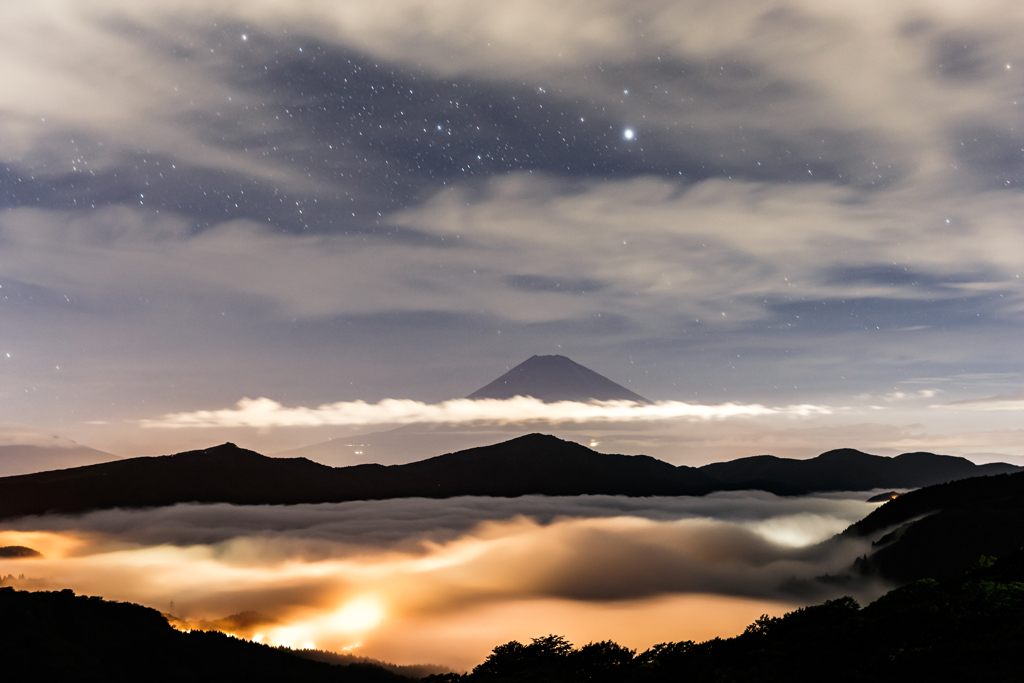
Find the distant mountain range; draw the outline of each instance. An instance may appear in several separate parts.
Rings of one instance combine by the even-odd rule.
[[[1003,463],[977,465],[965,458],[921,452],[906,453],[895,457],[876,456],[852,449],[836,449],[807,460],[786,459],[768,455],[755,456],[699,467],[700,471],[725,484],[741,485],[745,488],[761,488],[752,484],[763,482],[772,485],[784,485],[806,491],[868,490],[876,488],[917,488],[965,478],[1014,472],[1022,468]]]
[[[24,445],[0,445],[0,477],[108,462],[118,458],[114,455],[83,446],[66,445],[54,446]]]
[[[117,507],[153,507],[185,502],[252,504],[290,504],[412,497],[443,498],[466,495],[512,497],[531,494],[562,496],[593,494],[637,496],[666,495],[701,495],[720,490],[760,489],[784,495],[818,491],[916,487],[968,477],[1017,471],[1015,466],[994,464],[979,466],[961,458],[923,453],[887,458],[850,450],[832,451],[814,459],[801,461],[761,456],[696,468],[672,465],[650,457],[598,453],[581,445],[542,434],[531,434],[494,445],[452,453],[405,465],[359,465],[334,469],[302,458],[270,458],[230,444],[168,456],[135,458],[63,470],[0,478],[0,518],[53,512],[72,513]]]

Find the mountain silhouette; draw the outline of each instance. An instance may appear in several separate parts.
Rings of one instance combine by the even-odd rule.
[[[928,577],[937,578],[956,576],[976,564],[982,556],[1002,558],[1021,554],[1024,543],[1024,471],[1014,474],[964,479],[909,492],[889,501],[843,532],[839,538],[875,538],[872,552],[859,560],[855,566],[861,574],[878,575],[891,580],[906,582]]]
[[[342,435],[328,440],[275,453],[275,457],[304,457],[327,465],[338,466],[366,463],[396,464],[407,463],[440,453],[485,446],[524,433],[514,425],[474,424],[451,425],[447,424],[413,423],[396,428],[355,435]],[[471,399],[506,399],[518,396],[530,396],[546,402],[564,401],[621,400],[649,403],[645,398],[564,356],[539,356],[535,355],[467,397]]]
[[[229,444],[167,456],[135,458],[97,465],[0,479],[0,518],[50,512],[72,513],[117,507],[153,507],[185,502],[222,502],[238,504],[297,504],[414,497],[443,498],[466,495],[513,497],[527,494],[558,495],[604,494],[637,496],[656,495],[702,495],[718,488],[718,483],[691,467],[677,467],[650,457],[605,454],[547,435],[531,434],[498,444],[444,455],[413,463],[388,466],[370,464],[333,468],[301,458],[272,458]]]
[[[646,403],[650,401],[601,375],[561,355],[538,356],[534,355],[492,382],[469,395],[468,399],[506,399],[518,396],[530,396],[545,402],[603,400],[624,400]]]
[[[755,456],[699,467],[700,471],[723,483],[756,488],[753,484],[759,482],[782,484],[809,491],[868,490],[876,488],[917,488],[965,478],[1014,472],[1019,471],[1018,467],[1002,463],[978,465],[964,458],[923,452],[906,453],[892,458],[868,454],[854,449],[836,449],[807,460],[786,459],[768,455]]]
[[[167,456],[134,458],[70,469],[0,478],[0,518],[47,513],[73,513],[119,507],[155,507],[185,502],[249,504],[301,504],[416,497],[443,498],[468,495],[510,497],[529,495],[569,496],[591,494],[638,496],[702,495],[718,490],[760,489],[782,495],[824,491],[920,486],[938,477],[949,480],[996,472],[998,465],[977,466],[960,458],[920,453],[890,459],[849,450],[834,451],[809,461],[792,461],[764,456],[697,468],[677,466],[646,456],[605,454],[549,435],[531,434],[496,444],[457,452],[403,465],[367,464],[334,468],[302,458],[272,458],[229,444]],[[827,473],[830,462],[839,474],[847,477]],[[1017,471],[1012,465],[1002,465],[1003,471]],[[866,463],[864,476],[855,464]],[[767,462],[774,467],[754,467]]]

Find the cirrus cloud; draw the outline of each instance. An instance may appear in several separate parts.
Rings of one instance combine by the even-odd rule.
[[[947,404],[930,406],[934,408],[942,408],[956,410],[987,411],[1024,411],[1024,392],[1005,394],[982,398],[964,400],[952,402]]]

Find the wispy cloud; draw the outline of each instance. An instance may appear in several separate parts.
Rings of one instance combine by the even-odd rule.
[[[945,404],[932,406],[930,407],[959,410],[994,411],[1024,411],[1024,392],[1018,392],[982,398],[957,401]]]
[[[406,399],[385,399],[375,403],[360,401],[337,402],[316,407],[287,407],[270,398],[240,399],[234,408],[171,413],[157,419],[141,420],[141,426],[155,428],[273,427],[309,427],[331,425],[356,425],[434,423],[450,424],[484,422],[503,424],[541,421],[550,423],[619,422],[678,420],[702,421],[767,416],[784,416],[801,417],[833,413],[831,407],[807,404],[772,407],[759,404],[726,403],[711,405],[674,401],[662,401],[647,405],[631,401],[556,402],[547,403],[531,397],[518,396],[510,399],[454,399],[435,404]]]
[[[904,391],[896,390],[878,396],[870,394],[864,394],[856,396],[857,400],[870,401],[873,399],[880,399],[891,403],[891,402],[921,399],[928,399],[933,398],[939,394],[941,390],[935,389],[925,389],[916,391]]]

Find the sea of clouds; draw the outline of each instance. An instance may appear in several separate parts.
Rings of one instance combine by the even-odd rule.
[[[732,634],[764,612],[780,614],[799,605],[851,591],[865,601],[885,591],[885,586],[837,586],[813,581],[813,577],[840,572],[868,548],[865,542],[827,540],[874,509],[863,492],[780,498],[764,492],[723,492],[701,497],[630,498],[615,496],[413,499],[288,506],[181,505],[143,510],[106,510],[78,516],[47,515],[5,522],[0,531],[0,545],[26,545],[42,551],[44,558],[15,561],[29,588],[64,589],[150,605],[185,619],[217,619],[249,610],[259,615],[237,634],[272,643],[337,649],[358,648],[358,653],[405,663],[429,661],[468,667],[501,641],[542,635],[558,627],[577,638],[663,641]],[[467,640],[439,639],[438,633],[474,628],[480,634]],[[688,614],[688,620],[666,619],[665,614]]]

